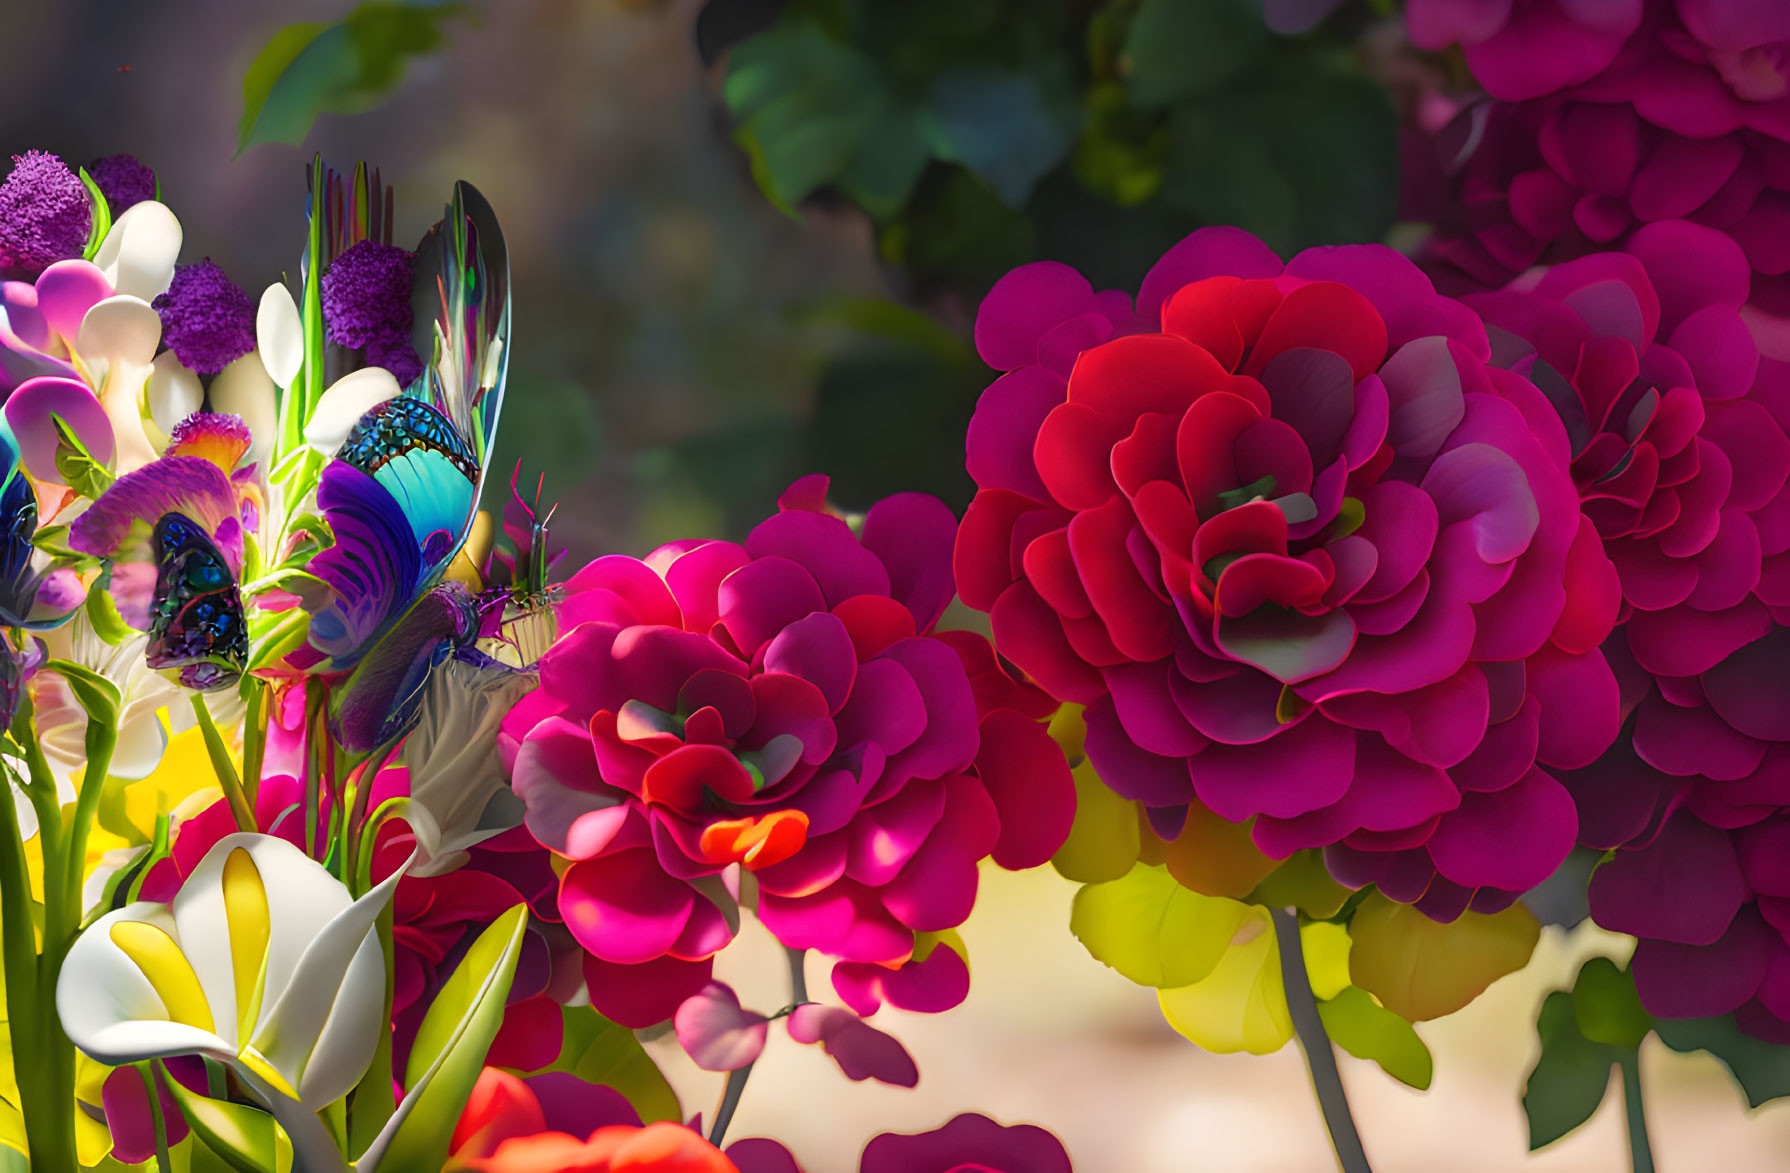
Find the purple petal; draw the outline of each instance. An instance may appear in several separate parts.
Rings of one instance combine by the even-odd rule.
[[[1619,851],[1593,873],[1589,889],[1590,908],[1598,924],[1613,931],[1695,945],[1707,945],[1719,940],[1728,929],[1749,894],[1730,835],[1682,812],[1670,818],[1650,845]]]
[[[890,585],[889,594],[908,608],[914,618],[917,633],[930,632],[956,591],[952,562],[957,520],[943,501],[921,493],[900,493],[876,503],[866,514],[862,536],[863,547],[876,555],[887,568]]]
[[[790,1036],[797,1042],[807,1044],[819,1043],[847,1077],[855,1081],[871,1078],[891,1085],[911,1088],[918,1083],[919,1073],[912,1059],[898,1040],[864,1022],[856,1015],[842,1008],[809,1003],[796,1007],[786,1022]]]
[[[698,1067],[708,1071],[731,1072],[755,1062],[763,1050],[768,1034],[769,1019],[763,1015],[743,1009],[735,992],[724,983],[711,982],[703,990],[680,1005],[673,1019],[675,1033],[679,1044]]]

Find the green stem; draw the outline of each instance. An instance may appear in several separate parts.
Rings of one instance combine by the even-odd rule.
[[[729,1073],[708,1139],[711,1145],[720,1147],[737,1108],[754,1064],[749,1063],[743,1067]]]
[[[39,1031],[32,1026],[40,1020],[36,1003],[37,956],[29,878],[22,835],[11,794],[0,796],[0,940],[6,973],[5,994],[8,1017],[13,1026],[10,1041],[14,1071],[22,1074],[38,1070],[37,1045]],[[40,1134],[42,1126],[32,1127],[37,1118],[33,1109],[35,1080],[19,1080],[29,1148],[40,1162],[50,1159],[51,1139]]]
[[[247,686],[246,709],[243,727],[243,761],[242,780],[244,795],[252,811],[258,799],[258,788],[264,766],[267,736],[269,689],[265,682],[251,676],[246,678],[250,682]]]
[[[1332,1045],[1319,1016],[1305,965],[1297,913],[1287,909],[1270,909],[1279,947],[1281,972],[1289,1013],[1306,1061],[1324,1121],[1342,1173],[1372,1173],[1357,1131],[1340,1078]]]
[[[144,1081],[152,1120],[157,1173],[171,1173],[172,1168],[167,1137],[167,1130],[161,1100],[160,1090],[151,1062],[134,1063]]]
[[[1632,1173],[1654,1173],[1655,1168],[1646,1122],[1638,1050],[1625,1052],[1618,1061],[1625,1097],[1625,1107]]]
[[[258,830],[257,820],[244,792],[242,783],[222,736],[211,715],[203,694],[195,693],[190,698],[214,771],[218,777],[226,799],[240,830],[251,833]]]

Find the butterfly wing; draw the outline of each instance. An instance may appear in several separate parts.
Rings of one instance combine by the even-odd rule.
[[[150,543],[157,575],[150,610],[150,632],[146,661],[151,668],[178,671],[181,685],[199,691],[213,691],[232,685],[239,679],[248,653],[248,637],[240,594],[230,565],[200,523],[180,513],[168,513],[157,520]]]
[[[418,247],[414,263],[412,343],[418,355],[427,357],[424,373],[406,393],[438,409],[466,438],[481,484],[493,451],[507,372],[511,308],[508,249],[493,209],[477,189],[463,181],[457,183],[442,221],[429,230]]]

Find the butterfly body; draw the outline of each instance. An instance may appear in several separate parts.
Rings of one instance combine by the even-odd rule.
[[[248,635],[240,594],[231,568],[203,526],[181,513],[169,513],[158,519],[150,541],[157,574],[150,609],[150,636],[146,660],[151,668],[178,670],[181,685],[201,691],[213,691],[234,684],[239,678],[248,653]]]

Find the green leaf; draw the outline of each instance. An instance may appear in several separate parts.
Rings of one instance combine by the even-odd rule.
[[[1579,1031],[1571,994],[1556,990],[1543,1002],[1536,1024],[1541,1043],[1541,1055],[1529,1074],[1522,1099],[1529,1126],[1529,1147],[1532,1151],[1558,1140],[1588,1120],[1603,1100],[1617,1056],[1613,1049],[1587,1040]]]
[[[754,156],[756,177],[770,198],[791,209],[815,190],[852,172],[854,181],[886,207],[900,207],[919,175],[924,156],[917,160],[907,133],[890,135],[887,120],[895,114],[892,97],[875,62],[806,20],[787,20],[743,42],[731,51],[723,96]],[[874,152],[873,128],[896,145],[888,160],[853,164],[861,151]]]
[[[121,617],[109,588],[109,579],[103,582],[97,582],[88,591],[84,606],[89,620],[96,634],[110,646],[117,646],[133,635],[134,631]]]
[[[960,163],[986,182],[1009,207],[1022,208],[1038,180],[1066,158],[1080,128],[1081,117],[1064,71],[1064,80],[1053,81],[1036,74],[979,70],[952,72],[934,81],[927,105],[932,114],[932,147],[938,158]]]
[[[58,673],[67,681],[78,702],[89,716],[90,722],[106,729],[115,729],[121,704],[121,695],[116,685],[105,677],[79,664],[64,660],[49,660],[44,665],[45,669]]]
[[[518,905],[502,915],[480,934],[426,1012],[409,1056],[404,1081],[407,1094],[357,1167],[394,1173],[440,1169],[446,1160],[451,1133],[483,1066],[484,1060],[500,1024],[528,920],[527,905]]]
[[[257,1108],[202,1096],[187,1089],[163,1069],[164,1084],[174,1097],[193,1132],[213,1154],[239,1173],[275,1173],[277,1159],[273,1117]]]
[[[95,182],[84,168],[79,168],[78,175],[89,194],[91,209],[91,225],[89,237],[83,251],[83,259],[91,260],[98,251],[110,229],[112,220],[109,204]]]
[[[590,1007],[563,1007],[564,1039],[559,1057],[542,1071],[569,1072],[588,1082],[610,1087],[626,1097],[645,1122],[683,1120],[678,1097],[632,1031],[611,1021]]]
[[[1138,863],[1121,879],[1085,886],[1075,895],[1070,928],[1094,957],[1141,985],[1170,989],[1193,985],[1210,974],[1223,958],[1238,928],[1249,916],[1249,907],[1229,898],[1201,895],[1177,883],[1163,866]]]
[[[1763,1041],[1741,1032],[1730,1015],[1708,1018],[1684,1020],[1657,1020],[1654,1025],[1655,1032],[1672,1049],[1682,1052],[1704,1050],[1721,1060],[1728,1068],[1752,1107],[1756,1108],[1769,1101],[1790,1095],[1790,1048]]]
[[[1398,176],[1397,115],[1383,87],[1356,72],[1340,72],[1317,61],[1291,56],[1275,76],[1251,79],[1250,85],[1174,107],[1168,120],[1170,146],[1161,193],[1163,203],[1210,223],[1231,223],[1254,232],[1284,254],[1317,244],[1380,240],[1395,220]]]
[[[1573,985],[1571,996],[1578,1029],[1583,1036],[1590,1041],[1626,1049],[1636,1049],[1654,1026],[1653,1020],[1640,1003],[1632,975],[1606,957],[1594,957],[1583,965]]]
[[[1382,1006],[1366,990],[1350,985],[1333,998],[1319,1003],[1318,1010],[1326,1031],[1332,1040],[1353,1056],[1375,1062],[1388,1074],[1409,1086],[1422,1090],[1429,1088],[1433,1073],[1433,1062],[1429,1050],[1410,1023]]]
[[[1323,862],[1321,851],[1305,850],[1292,855],[1262,881],[1248,899],[1252,902],[1278,907],[1293,907],[1312,918],[1326,919],[1336,915],[1352,893],[1332,877]]]
[[[444,40],[440,22],[460,11],[458,4],[366,0],[341,21],[333,24],[303,23],[281,28],[255,58],[243,79],[243,112],[239,121],[237,153],[262,142],[301,143],[320,113],[357,113],[375,107],[401,79],[409,58],[438,49]]]
[[[1451,924],[1437,923],[1410,905],[1398,904],[1375,892],[1360,903],[1351,921],[1351,973],[1355,983],[1376,996],[1385,1007],[1412,1022],[1436,1018],[1464,1007],[1494,981],[1525,966],[1539,937],[1539,924],[1521,904],[1491,915],[1467,911]]]
[[[1144,109],[1167,106],[1195,96],[1214,93],[1246,74],[1271,41],[1257,0],[1145,0],[1131,24],[1122,49],[1121,66],[1132,101]],[[1205,162],[1228,166],[1228,160],[1215,157]]]
[[[114,477],[110,471],[93,458],[72,428],[59,416],[52,415],[52,422],[58,436],[55,465],[64,483],[81,495],[95,500],[113,483]]]

